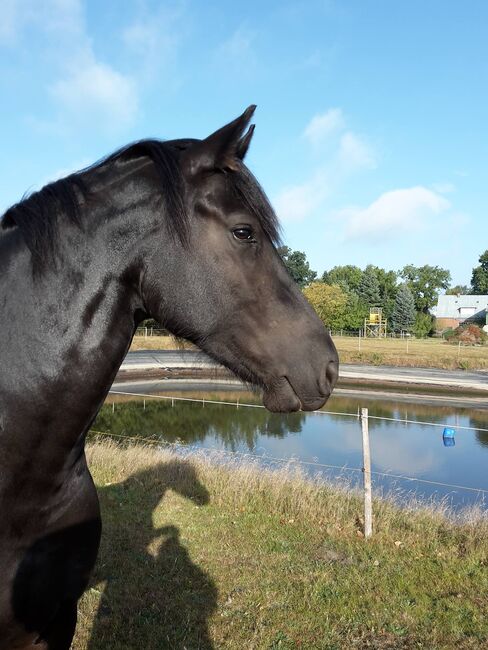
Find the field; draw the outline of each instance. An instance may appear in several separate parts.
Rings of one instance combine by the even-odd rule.
[[[464,523],[453,524],[441,507],[401,510],[385,500],[374,502],[375,534],[370,541],[361,537],[361,503],[356,494],[305,479],[290,466],[272,474],[248,464],[218,462],[218,458],[194,454],[183,459],[169,449],[161,452],[149,447],[119,447],[110,442],[93,441],[88,448],[89,461],[99,491],[104,521],[104,534],[96,574],[79,607],[79,625],[72,650],[240,649],[382,649],[437,648],[462,650],[488,647],[488,521],[478,513],[467,513]]]
[[[384,365],[439,368],[444,369],[463,369],[467,370],[488,369],[488,344],[482,347],[450,345],[440,339],[367,339],[355,337],[345,337],[336,336],[334,340],[342,363],[356,363],[378,365]],[[192,348],[191,344],[179,342],[168,336],[136,336],[133,341],[131,350],[150,349],[174,349],[178,347]]]

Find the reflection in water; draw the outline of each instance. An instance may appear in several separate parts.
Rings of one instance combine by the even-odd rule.
[[[259,435],[283,439],[288,433],[300,433],[305,419],[305,413],[295,413],[287,415],[271,413],[265,409],[232,407],[227,405],[203,404],[188,402],[175,402],[173,407],[170,401],[148,399],[145,403],[145,408],[141,414],[142,402],[132,400],[119,405],[112,412],[112,405],[104,405],[93,427],[95,430],[116,432],[123,435],[163,439],[167,442],[181,441],[187,444],[201,443],[210,436],[222,443],[224,448],[234,451],[244,445],[250,450],[255,449]],[[219,395],[207,396],[206,399],[223,400]]]
[[[108,431],[122,435],[141,437],[234,451],[251,452],[270,457],[293,458],[346,468],[341,471],[325,470],[331,478],[350,476],[360,480],[360,474],[348,473],[347,468],[360,468],[362,464],[362,447],[359,418],[339,415],[307,413],[273,414],[263,409],[213,404],[168,401],[117,396],[103,407],[93,428],[100,431]],[[358,414],[361,407],[368,407],[371,416],[410,420],[409,424],[376,419],[369,422],[373,468],[375,472],[398,474],[439,482],[471,487],[477,491],[453,490],[443,486],[405,481],[396,481],[375,475],[376,488],[414,490],[419,497],[447,497],[455,504],[479,502],[484,493],[477,490],[488,490],[486,467],[488,459],[488,433],[479,429],[487,428],[486,412],[441,405],[407,403],[400,401],[366,399],[359,394],[354,397],[332,397],[325,410],[341,413]],[[246,392],[204,393],[171,391],[173,395],[199,399],[256,403],[256,396]],[[443,447],[442,427],[426,426],[425,421],[455,427],[474,427],[475,431],[457,430],[455,447]]]

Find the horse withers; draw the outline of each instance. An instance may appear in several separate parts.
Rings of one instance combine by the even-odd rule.
[[[255,108],[251,106],[238,118],[203,140],[142,141],[121,149],[95,165],[49,185],[10,208],[0,222],[0,642],[0,650],[35,648],[68,650],[75,631],[77,601],[85,589],[96,558],[100,534],[100,516],[96,492],[84,457],[85,436],[106,396],[130,344],[135,328],[144,318],[153,317],[175,335],[189,339],[244,380],[262,388],[266,407],[273,411],[315,410],[324,404],[338,379],[338,357],[330,336],[285,269],[275,248],[280,235],[276,217],[262,189],[243,162],[255,128],[248,125]]]

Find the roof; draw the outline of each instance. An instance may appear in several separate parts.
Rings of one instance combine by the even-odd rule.
[[[468,318],[476,315],[481,318],[485,317],[488,310],[488,295],[439,295],[435,316],[438,318]],[[472,310],[472,314],[467,312]]]

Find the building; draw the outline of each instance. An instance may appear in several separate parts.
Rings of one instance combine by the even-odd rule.
[[[435,310],[436,322],[436,329],[439,331],[449,328],[457,328],[461,323],[474,322],[483,326],[487,325],[488,303],[488,295],[461,295],[439,295],[438,302]]]

